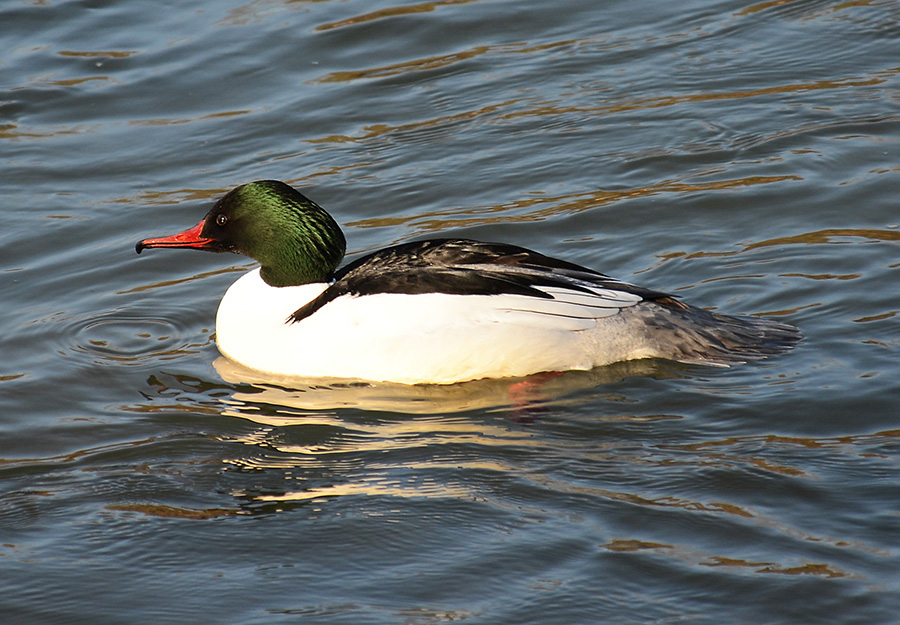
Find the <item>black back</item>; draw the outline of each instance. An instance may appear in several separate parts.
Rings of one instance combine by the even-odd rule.
[[[313,314],[330,302],[343,295],[368,295],[380,293],[418,294],[437,293],[460,295],[487,295],[514,294],[547,299],[553,296],[535,287],[558,287],[591,294],[590,287],[606,288],[635,294],[645,299],[679,307],[684,306],[669,295],[625,283],[590,269],[517,246],[499,243],[487,243],[463,239],[431,239],[395,245],[359,258],[335,272],[333,283],[316,298],[294,312],[287,321],[297,322]]]

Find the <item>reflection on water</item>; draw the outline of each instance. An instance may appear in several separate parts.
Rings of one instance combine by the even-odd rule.
[[[544,443],[516,424],[529,424],[552,406],[558,406],[569,393],[638,375],[664,375],[664,366],[650,361],[623,364],[587,372],[536,375],[514,380],[482,380],[454,385],[408,385],[362,382],[273,380],[220,357],[214,364],[221,377],[238,388],[227,397],[221,397],[223,414],[264,426],[230,439],[248,445],[248,453],[227,458],[224,463],[233,467],[253,470],[302,468],[335,473],[326,483],[304,480],[303,488],[270,489],[260,493],[234,492],[240,498],[255,504],[313,501],[327,497],[354,495],[401,497],[473,498],[479,494],[451,475],[466,470],[497,472],[517,471],[507,457]],[[382,418],[365,417],[372,412],[384,414]],[[392,472],[399,469],[407,476],[403,478]],[[289,429],[302,433],[285,435]]]
[[[897,429],[858,435],[812,437],[757,434],[723,437],[687,435],[689,415],[643,415],[633,398],[608,397],[617,413],[578,415],[577,391],[603,378],[611,382],[638,375],[676,375],[660,364],[646,363],[642,373],[629,367],[548,378],[470,383],[468,392],[479,397],[477,410],[446,387],[415,387],[340,382],[278,387],[253,381],[220,361],[217,369],[230,379],[227,385],[189,379],[151,380],[159,399],[156,414],[197,414],[234,419],[232,426],[216,428],[217,452],[203,461],[204,471],[216,470],[232,504],[196,507],[150,501],[127,501],[107,505],[109,511],[197,521],[244,515],[271,515],[309,505],[312,515],[321,514],[337,500],[358,501],[365,518],[391,517],[405,501],[433,504],[435,515],[448,515],[448,502],[465,502],[500,513],[511,508],[536,518],[547,518],[574,503],[582,514],[606,509],[610,530],[596,548],[613,554],[648,554],[681,570],[715,569],[730,574],[783,575],[835,579],[859,577],[860,560],[881,566],[893,558],[876,536],[848,541],[840,529],[840,513],[828,524],[803,510],[856,508],[866,495],[845,493],[833,483],[853,475],[886,475],[894,461]],[[706,524],[729,537],[726,541],[707,543],[693,534],[656,532],[673,524]],[[19,465],[83,463],[114,450],[90,449],[66,457],[24,460]],[[510,400],[510,389],[524,382],[534,384],[542,390],[521,403]],[[561,423],[554,412],[547,421],[526,409],[567,406],[569,423]],[[643,427],[641,439],[616,434],[617,428]],[[758,549],[760,540],[783,543],[783,550]],[[794,499],[795,512],[787,515],[781,506]],[[152,446],[165,442],[146,440],[133,445]],[[391,410],[371,412],[368,403]],[[612,520],[621,515],[627,522],[618,525]],[[146,411],[146,401],[134,409]]]
[[[616,190],[601,189],[562,195],[542,195],[491,206],[478,206],[461,209],[456,207],[439,211],[420,211],[412,215],[379,217],[353,221],[350,225],[357,228],[411,226],[421,233],[432,233],[446,231],[449,223],[456,227],[469,227],[489,224],[542,221],[550,218],[596,209],[601,206],[618,203],[628,199],[645,198],[674,193],[695,193],[781,183],[800,180],[797,175],[783,176],[755,176],[698,183],[674,179],[658,181],[645,187]],[[698,172],[691,172],[690,177],[696,177]]]
[[[445,414],[471,410],[501,408],[524,414],[546,408],[550,402],[578,390],[591,388],[633,377],[670,377],[676,369],[672,364],[649,360],[624,362],[588,371],[542,374],[517,379],[486,379],[451,385],[411,385],[339,380],[306,380],[267,375],[247,368],[220,356],[213,364],[226,383],[253,386],[251,391],[236,391],[228,402],[229,406],[225,413],[271,425],[286,425],[291,423],[290,411],[325,411],[345,408],[406,414]],[[274,410],[277,416],[265,414]],[[263,404],[268,410],[260,409]]]
[[[216,460],[224,475],[236,471],[242,473],[241,485],[229,488],[240,509],[256,514],[282,509],[286,502],[300,503],[335,497],[362,495],[378,497],[469,499],[483,496],[480,486],[469,484],[461,476],[470,472],[492,476],[521,473],[523,458],[560,454],[592,458],[598,462],[611,462],[610,451],[602,441],[555,442],[550,446],[533,428],[565,406],[579,406],[578,392],[636,377],[664,378],[678,376],[678,364],[640,360],[583,372],[535,375],[519,379],[477,381],[454,385],[405,385],[333,380],[299,381],[285,378],[275,381],[220,357],[213,363],[226,384],[182,377],[154,376],[150,381],[155,399],[130,408],[136,412],[175,415],[200,413],[237,419],[230,427],[221,428],[215,438],[225,444]],[[183,510],[179,506],[163,509],[156,505],[127,504],[128,510],[156,516],[180,516],[184,518],[209,518],[229,513],[221,509]],[[593,418],[611,423],[643,424],[675,416],[623,414],[618,411]],[[533,486],[567,492],[572,484],[549,484],[544,477],[533,476]],[[612,395],[603,396],[612,406],[628,406],[632,400]],[[616,498],[620,495],[590,488],[581,492]],[[258,477],[248,481],[247,473]]]
[[[414,4],[406,6],[395,6],[361,14],[333,23],[322,24],[317,26],[317,30],[329,30],[335,28],[345,27],[378,20],[413,14],[431,12],[443,7],[474,2],[478,0],[439,0]]]

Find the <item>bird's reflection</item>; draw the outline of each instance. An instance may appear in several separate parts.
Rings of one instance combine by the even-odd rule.
[[[679,373],[665,363],[638,361],[582,372],[537,375],[517,379],[485,380],[453,385],[400,385],[357,381],[273,379],[220,358],[213,363],[225,384],[183,376],[154,376],[155,399],[139,408],[147,412],[184,414],[189,420],[203,415],[212,438],[224,445],[215,461],[203,466],[220,466],[224,489],[240,501],[240,510],[252,513],[265,513],[330,498],[361,495],[378,497],[477,498],[482,484],[520,471],[523,458],[542,457],[546,451],[577,454],[585,450],[560,448],[583,443],[554,439],[550,451],[546,438],[538,435],[535,426],[558,410],[589,402],[610,410],[608,417],[592,416],[616,421],[635,419],[619,412],[622,400],[601,387],[635,376],[670,377]],[[590,442],[591,454],[605,454],[603,441]],[[227,419],[210,422],[211,415]],[[477,476],[472,479],[460,479],[461,475]]]
[[[630,377],[670,377],[676,373],[671,366],[652,360],[629,361],[587,371],[537,374],[523,378],[487,379],[449,385],[410,385],[340,380],[311,380],[277,377],[260,373],[219,357],[213,364],[220,376],[238,389],[229,397],[224,413],[271,425],[287,425],[297,422],[295,411],[331,412],[342,409],[357,409],[367,411],[407,414],[448,414],[477,410],[506,411],[514,418],[536,414],[578,392],[621,381]],[[287,408],[290,412],[259,410],[261,404],[277,408]]]

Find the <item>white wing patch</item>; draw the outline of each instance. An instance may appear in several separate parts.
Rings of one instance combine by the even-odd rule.
[[[643,300],[642,296],[623,291],[583,285],[592,292],[588,293],[559,287],[535,287],[552,296],[557,301],[580,305],[591,308],[619,309],[632,306]],[[605,314],[601,316],[609,316]]]
[[[594,327],[599,319],[616,315],[621,309],[631,307],[642,301],[642,297],[632,293],[584,285],[590,292],[578,291],[561,287],[535,287],[553,297],[549,299],[516,295],[500,295],[495,310],[500,314],[498,321],[517,323],[524,325],[575,331],[588,329]]]

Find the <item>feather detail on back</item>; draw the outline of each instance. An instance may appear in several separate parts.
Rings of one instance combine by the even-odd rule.
[[[554,300],[573,303],[577,294],[583,294],[582,304],[607,309],[605,316],[643,300],[667,300],[678,306],[678,302],[669,295],[628,284],[587,268],[513,245],[458,239],[432,239],[426,241],[406,243],[390,247],[360,258],[337,271],[332,284],[319,297],[296,310],[289,318],[289,322],[297,322],[313,314],[329,302],[343,295],[371,295],[379,293],[415,294],[440,293],[455,295],[520,295],[538,299]]]

